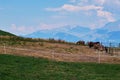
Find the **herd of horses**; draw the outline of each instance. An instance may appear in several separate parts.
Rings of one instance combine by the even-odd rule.
[[[91,42],[93,41],[85,43],[85,41],[79,41],[75,44],[80,45],[86,45],[90,48],[92,48],[99,51],[106,51],[104,52],[108,53],[108,47],[104,46],[105,45],[101,45],[103,44],[99,42]]]

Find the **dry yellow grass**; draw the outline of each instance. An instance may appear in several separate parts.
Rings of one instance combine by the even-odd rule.
[[[64,61],[79,62],[99,62],[99,57],[98,52],[97,52],[93,49],[88,48],[88,46],[81,46],[77,45],[63,44],[57,43],[41,42],[25,42],[25,44],[17,44],[10,46],[12,45],[7,45],[6,43],[5,48],[4,50],[4,46],[0,46],[0,53],[4,53],[18,55],[27,56],[42,57],[50,59],[53,59],[59,61]],[[101,54],[101,58],[100,61],[103,62],[118,63],[120,63],[120,57],[112,57],[109,55],[104,54],[106,53],[99,53]],[[22,41],[21,43],[23,43]],[[6,52],[5,50],[6,48]]]

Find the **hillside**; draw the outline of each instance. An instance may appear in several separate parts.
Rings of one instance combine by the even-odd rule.
[[[14,34],[1,30],[0,31],[0,36],[16,36]]]
[[[8,55],[0,55],[0,80],[119,80],[120,78],[120,64],[105,64],[87,63],[81,63],[63,62],[58,62],[41,58],[28,57],[24,57]]]
[[[11,54],[18,55],[33,56],[38,57],[42,57],[50,59],[53,59],[59,61],[77,62],[98,62],[99,58],[98,51],[94,50],[96,49],[91,49],[87,46],[86,45],[82,46],[83,45],[77,45],[74,43],[66,42],[63,40],[46,39],[35,38],[35,39],[30,38],[16,37],[10,37],[8,36],[7,38],[1,37],[0,46],[0,53]],[[106,54],[104,50],[102,53],[101,51],[101,60],[99,60],[103,63],[120,63],[120,58],[116,57],[111,57],[111,56],[113,53],[109,54]],[[114,55],[119,56],[120,54],[118,51],[119,51],[119,48],[115,50],[118,52],[114,53],[114,54]],[[67,34],[66,37],[68,36]]]
[[[76,62],[94,62],[98,63],[99,61],[98,53],[100,53],[100,52],[97,51],[93,49],[91,49],[87,46],[77,45],[75,43],[59,42],[50,40],[46,40],[45,42],[45,40],[37,39],[32,39],[14,38],[12,40],[12,38],[9,40],[5,39],[3,40],[2,38],[2,41],[4,41],[4,43],[2,42],[0,42],[0,53],[8,54],[19,55],[28,56],[41,57],[51,59],[58,61]],[[112,54],[107,54],[103,51],[104,52],[101,52],[101,56],[99,57],[101,57],[100,62],[103,63],[118,63],[118,64],[120,63],[120,59],[119,57],[120,53],[118,52],[113,54],[117,56],[116,57],[112,56],[110,55]]]

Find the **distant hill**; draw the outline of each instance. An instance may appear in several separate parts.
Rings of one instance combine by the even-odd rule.
[[[113,22],[111,22],[107,23],[103,28],[95,30],[97,31],[94,33],[98,35],[96,38],[97,41],[101,41],[99,40],[103,41],[107,41],[120,42],[120,20],[117,21]]]
[[[46,38],[44,39],[48,38],[61,39],[66,41],[75,42],[79,40],[90,41],[96,41],[107,42],[112,41],[116,42],[120,42],[120,20],[117,21],[113,22],[111,22],[107,23],[104,27],[96,29],[90,29],[89,27],[77,26],[65,26],[49,30],[40,30],[30,34],[24,36],[24,37],[37,38]]]
[[[52,37],[56,39],[60,39],[70,42],[75,42],[79,40],[80,40],[80,38],[71,34],[66,33],[62,32],[59,32],[57,33]]]
[[[0,31],[0,36],[16,36],[14,34],[1,30]]]
[[[53,31],[48,31],[42,32],[44,31],[39,31],[25,36],[25,37],[36,38],[42,38],[47,39],[51,38],[64,40],[70,42],[74,42],[80,40],[80,38],[71,34],[63,32],[57,32],[53,33]]]
[[[65,26],[63,27],[57,28],[49,30],[43,30],[37,31],[33,33],[26,35],[23,37],[37,38],[45,38],[46,39],[51,38],[64,40],[70,42],[75,42],[79,40],[83,40],[84,38],[83,37],[79,37],[79,36],[83,36],[89,33],[90,32],[89,28],[85,28],[80,26],[76,26],[72,28],[70,27],[72,26]]]

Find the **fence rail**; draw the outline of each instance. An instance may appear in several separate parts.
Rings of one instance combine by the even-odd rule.
[[[96,53],[96,55],[76,54],[59,53],[58,53],[53,50],[50,51],[39,49],[40,50],[36,49],[31,49],[26,47],[25,49],[25,47],[23,48],[16,46],[9,46],[4,43],[4,45],[1,45],[0,48],[0,53],[8,54],[23,55],[32,56],[39,57],[43,57],[55,60],[62,61],[68,61],[77,62],[75,61],[80,62],[95,62],[99,63],[104,62],[116,63],[120,63],[120,49],[118,48],[112,48],[113,52],[112,51],[112,55],[108,53],[98,51],[94,52]]]

